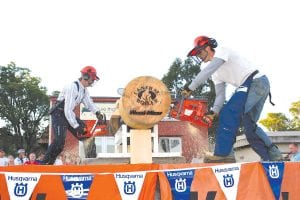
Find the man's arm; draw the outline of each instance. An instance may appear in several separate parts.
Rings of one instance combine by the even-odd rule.
[[[85,95],[83,99],[83,103],[89,110],[95,114],[98,110],[99,112],[99,108],[97,108],[97,107],[94,103],[90,97],[90,96],[87,90],[85,91]]]
[[[188,88],[193,91],[201,84],[205,82],[217,69],[219,69],[220,66],[226,62],[222,59],[218,58],[213,58],[213,60],[198,74],[189,86]]]
[[[78,91],[76,86],[75,84],[71,84],[65,91],[65,101],[64,110],[65,116],[71,126],[75,129],[80,125],[77,123],[76,116],[73,110],[75,110],[74,109],[76,105],[75,99],[76,99],[78,95]]]
[[[215,85],[216,96],[212,110],[213,112],[218,113],[219,113],[225,101],[225,92],[226,84],[223,82]]]

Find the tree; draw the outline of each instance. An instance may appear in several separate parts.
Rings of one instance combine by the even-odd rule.
[[[289,110],[290,113],[292,114],[293,118],[291,121],[292,127],[294,130],[300,130],[300,100],[295,102],[294,103],[293,101]]]
[[[288,130],[290,125],[288,124],[290,123],[288,118],[282,113],[269,113],[268,112],[267,117],[268,118],[260,120],[259,122],[263,125],[270,131],[283,131]]]
[[[6,122],[6,126],[15,138],[14,145],[15,149],[23,147],[28,151],[36,145],[38,139],[44,131],[44,130],[47,125],[49,106],[49,98],[46,93],[48,92],[45,87],[40,86],[40,78],[31,76],[30,74],[30,70],[26,68],[17,67],[15,63],[12,62],[6,66],[0,66],[0,118]]]
[[[181,93],[182,89],[185,85],[189,85],[195,77],[201,70],[200,65],[194,64],[194,62],[189,58],[182,62],[182,60],[177,57],[170,67],[168,73],[163,76],[162,81],[167,87],[171,93],[173,98],[181,97]],[[215,91],[214,84],[210,78],[209,80],[199,86],[192,94],[195,98],[199,98],[207,101],[208,105],[208,109],[212,107],[215,97]],[[214,141],[214,134],[218,123],[214,123],[213,127],[209,128],[208,132],[209,140],[212,144]]]
[[[182,59],[176,58],[175,60],[170,67],[168,73],[163,76],[162,81],[167,87],[171,93],[174,98],[180,97],[182,89],[185,85],[189,85],[195,77],[201,70],[200,65],[194,64],[192,60],[190,58],[186,59],[183,64]],[[215,91],[214,84],[210,78],[209,80],[202,84],[193,92],[193,96],[197,98],[201,98],[207,100],[210,106],[212,104],[215,97]]]
[[[300,113],[300,101],[295,102],[291,103],[291,106],[289,110],[293,118],[291,120],[282,113],[268,113],[266,118],[259,121],[262,124],[270,131],[295,131],[300,130],[300,117],[299,119]]]
[[[16,138],[14,135],[12,135],[9,129],[10,128],[8,128],[4,126],[0,128],[0,147],[4,149],[7,154],[12,154],[16,153],[16,151],[14,145],[13,145]]]

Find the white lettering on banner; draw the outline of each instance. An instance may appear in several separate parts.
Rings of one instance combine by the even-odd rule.
[[[193,176],[193,172],[191,171],[179,171],[175,172],[167,172],[167,176],[172,177],[188,176]]]
[[[72,181],[76,182],[83,181],[92,181],[93,177],[91,176],[63,176],[63,181],[67,181],[68,182]]]
[[[139,195],[143,185],[146,172],[127,172],[123,173],[116,173],[114,174],[115,180],[117,184],[121,197],[122,200],[137,200],[139,197]]]
[[[238,185],[239,181],[241,165],[240,163],[236,163],[234,164],[229,164],[213,166],[211,167],[216,177],[221,188],[225,195],[226,199],[231,200],[235,200],[236,198]]]
[[[17,200],[28,200],[30,197],[35,187],[38,182],[41,175],[40,173],[22,173],[10,172],[6,172],[5,175],[7,185],[10,198],[10,199]]]

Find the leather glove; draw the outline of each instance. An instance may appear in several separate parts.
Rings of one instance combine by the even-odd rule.
[[[95,113],[98,120],[103,120],[104,117],[103,114],[102,115],[100,111],[98,111]]]
[[[185,86],[181,93],[181,95],[185,97],[189,97],[191,95],[192,91],[192,90],[189,89],[188,86]]]
[[[83,135],[87,133],[86,126],[84,122],[80,122],[79,125],[75,130],[78,136],[79,135]]]
[[[212,121],[218,116],[218,113],[215,113],[215,112],[211,110],[212,111],[207,112],[204,116],[203,119],[205,120],[206,118],[208,122],[209,120]]]

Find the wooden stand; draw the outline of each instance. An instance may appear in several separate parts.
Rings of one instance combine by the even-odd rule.
[[[152,148],[151,135],[151,131],[150,129],[144,130],[137,129],[134,129],[130,130],[130,162],[131,164],[144,163],[152,163]]]

